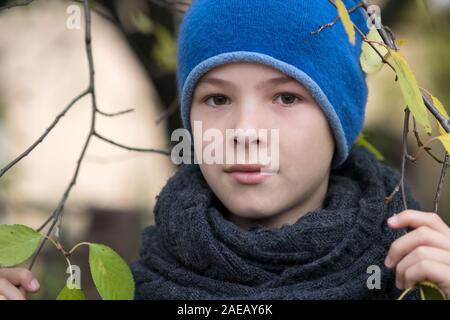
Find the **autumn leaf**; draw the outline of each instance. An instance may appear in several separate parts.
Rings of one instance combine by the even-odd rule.
[[[348,36],[350,43],[354,45],[356,43],[356,39],[354,27],[349,14],[342,0],[336,0],[335,4],[337,8],[340,19],[342,22],[345,30]]]
[[[416,79],[408,63],[401,53],[390,49],[390,56],[392,59],[394,68],[395,68],[402,93],[407,105],[417,122],[422,125],[427,133],[431,135],[432,129],[429,120],[427,110],[419,87]]]
[[[431,101],[433,105],[443,117],[444,117],[448,120],[450,119],[449,115],[441,101],[429,92],[423,88],[421,88],[422,92],[424,92],[424,94],[428,96],[428,97]],[[440,135],[444,135],[448,133],[447,132],[442,126],[439,121],[437,121]]]
[[[377,29],[373,27],[366,36],[366,39],[371,42],[370,44],[365,41],[362,44],[360,59],[361,66],[363,70],[366,74],[371,74],[376,72],[380,70],[384,65],[384,63],[380,56],[381,55],[386,59],[389,53],[388,49],[384,46],[380,44],[376,43],[377,42],[384,43]],[[374,50],[377,49],[378,53]]]
[[[448,153],[450,154],[450,133],[446,133],[446,134],[439,136],[438,139],[443,145],[447,152]]]

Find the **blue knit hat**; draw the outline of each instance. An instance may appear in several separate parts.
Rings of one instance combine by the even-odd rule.
[[[240,61],[255,62],[270,66],[297,80],[308,89],[325,114],[335,138],[336,146],[332,164],[334,169],[348,158],[349,151],[363,127],[368,91],[365,79],[365,75],[360,66],[361,39],[357,36],[355,45],[351,44],[341,22],[316,34],[310,33],[337,17],[337,9],[327,0],[195,0],[186,13],[179,30],[177,50],[177,83],[180,96],[181,114],[184,127],[192,133],[190,123],[190,110],[193,94],[197,81],[206,73],[215,67],[228,63]],[[365,16],[361,8],[351,14],[351,19],[365,34],[368,30]],[[348,9],[356,5],[359,0],[346,0],[345,4]]]

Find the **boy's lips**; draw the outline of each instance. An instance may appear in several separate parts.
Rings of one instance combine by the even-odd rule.
[[[253,185],[261,183],[271,176],[264,173],[260,170],[266,166],[258,164],[238,164],[232,166],[225,169],[225,172],[235,179],[238,183],[248,185]]]

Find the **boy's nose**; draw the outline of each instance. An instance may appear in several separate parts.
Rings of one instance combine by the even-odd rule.
[[[244,144],[246,149],[252,144],[256,144],[258,147],[260,143],[260,139],[258,136],[258,132],[255,130],[236,130],[234,136],[233,141],[235,145]]]
[[[247,149],[251,144],[255,144],[259,146],[260,144],[266,142],[261,134],[261,129],[265,129],[263,116],[254,110],[259,106],[245,106],[245,108],[242,108],[234,114],[232,128],[234,132],[233,139],[233,143],[236,145],[240,144],[244,144]]]

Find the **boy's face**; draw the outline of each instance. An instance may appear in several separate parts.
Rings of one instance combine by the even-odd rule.
[[[278,171],[261,179],[253,174],[238,172],[230,172],[232,163],[212,164],[200,163],[200,168],[207,182],[215,194],[228,210],[231,220],[244,227],[249,227],[258,223],[268,226],[279,227],[286,223],[292,224],[307,212],[321,207],[327,191],[330,166],[334,151],[334,140],[325,115],[307,90],[296,80],[273,68],[262,64],[247,62],[236,62],[220,66],[211,70],[200,79],[195,89],[191,109],[191,127],[194,128],[194,121],[201,121],[203,132],[214,127],[222,132],[224,151],[227,145],[248,152],[251,144],[256,144],[258,149],[273,150],[271,135],[271,129],[279,129],[279,164]],[[226,136],[225,129],[257,130],[266,129],[270,133],[264,137],[259,135],[253,138],[236,139],[232,136]],[[204,148],[212,142],[202,142]],[[246,152],[246,164],[251,163]]]

